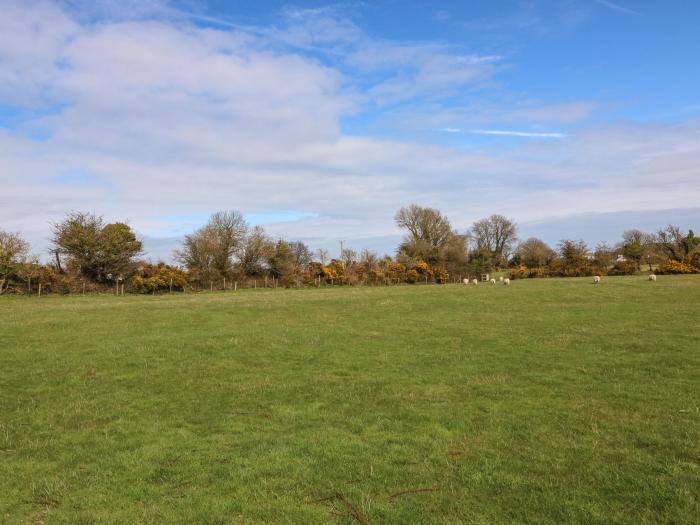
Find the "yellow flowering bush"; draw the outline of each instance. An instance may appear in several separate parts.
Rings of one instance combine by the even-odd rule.
[[[663,274],[686,274],[697,273],[700,271],[689,264],[685,262],[677,261],[673,260],[669,260],[661,264],[656,273]]]

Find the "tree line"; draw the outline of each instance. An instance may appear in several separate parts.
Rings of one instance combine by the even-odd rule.
[[[419,283],[449,283],[505,269],[512,279],[555,276],[622,275],[638,273],[644,269],[661,273],[700,273],[700,237],[672,225],[650,234],[636,229],[625,231],[620,242],[612,247],[602,242],[592,249],[580,240],[564,239],[553,248],[537,237],[519,241],[515,221],[501,215],[494,215],[477,221],[466,231],[459,233],[438,209],[413,205],[399,209],[394,218],[395,223],[405,234],[394,255],[380,256],[368,250],[342,249],[339,258],[330,258],[326,250],[311,251],[303,242],[274,238],[259,226],[250,226],[239,211],[222,211],[213,214],[205,225],[185,237],[179,249],[174,253],[175,265],[145,262],[142,243],[127,222],[106,223],[102,217],[91,213],[73,212],[51,226],[52,235],[49,261],[43,264],[31,252],[29,244],[18,234],[0,230],[0,293],[32,293],[42,287],[45,293],[115,292],[157,293],[161,292],[229,288],[240,285],[298,287],[302,286]]]

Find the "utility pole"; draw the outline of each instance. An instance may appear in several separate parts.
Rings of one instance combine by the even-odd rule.
[[[340,246],[340,258],[342,262],[343,254],[343,248],[344,240],[339,240]]]

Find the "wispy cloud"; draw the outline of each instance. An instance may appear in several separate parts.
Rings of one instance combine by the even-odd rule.
[[[541,138],[565,138],[569,135],[558,132],[530,132],[510,130],[497,130],[475,129],[463,130],[460,128],[454,128],[449,127],[445,128],[442,128],[442,131],[450,133],[459,133],[464,132],[473,134],[507,136]]]
[[[618,12],[633,15],[641,15],[638,11],[633,10],[606,0],[593,0],[598,4]]]

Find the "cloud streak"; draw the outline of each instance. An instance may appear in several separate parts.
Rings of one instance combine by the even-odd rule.
[[[609,9],[622,13],[632,15],[640,15],[640,13],[634,10],[625,7],[607,0],[593,0],[598,4],[603,6]]]
[[[529,132],[525,131],[503,130],[472,129],[464,130],[458,128],[447,127],[442,129],[442,131],[450,133],[461,133],[466,132],[466,133],[483,135],[506,136],[532,138],[565,138],[569,135],[558,132]]]

